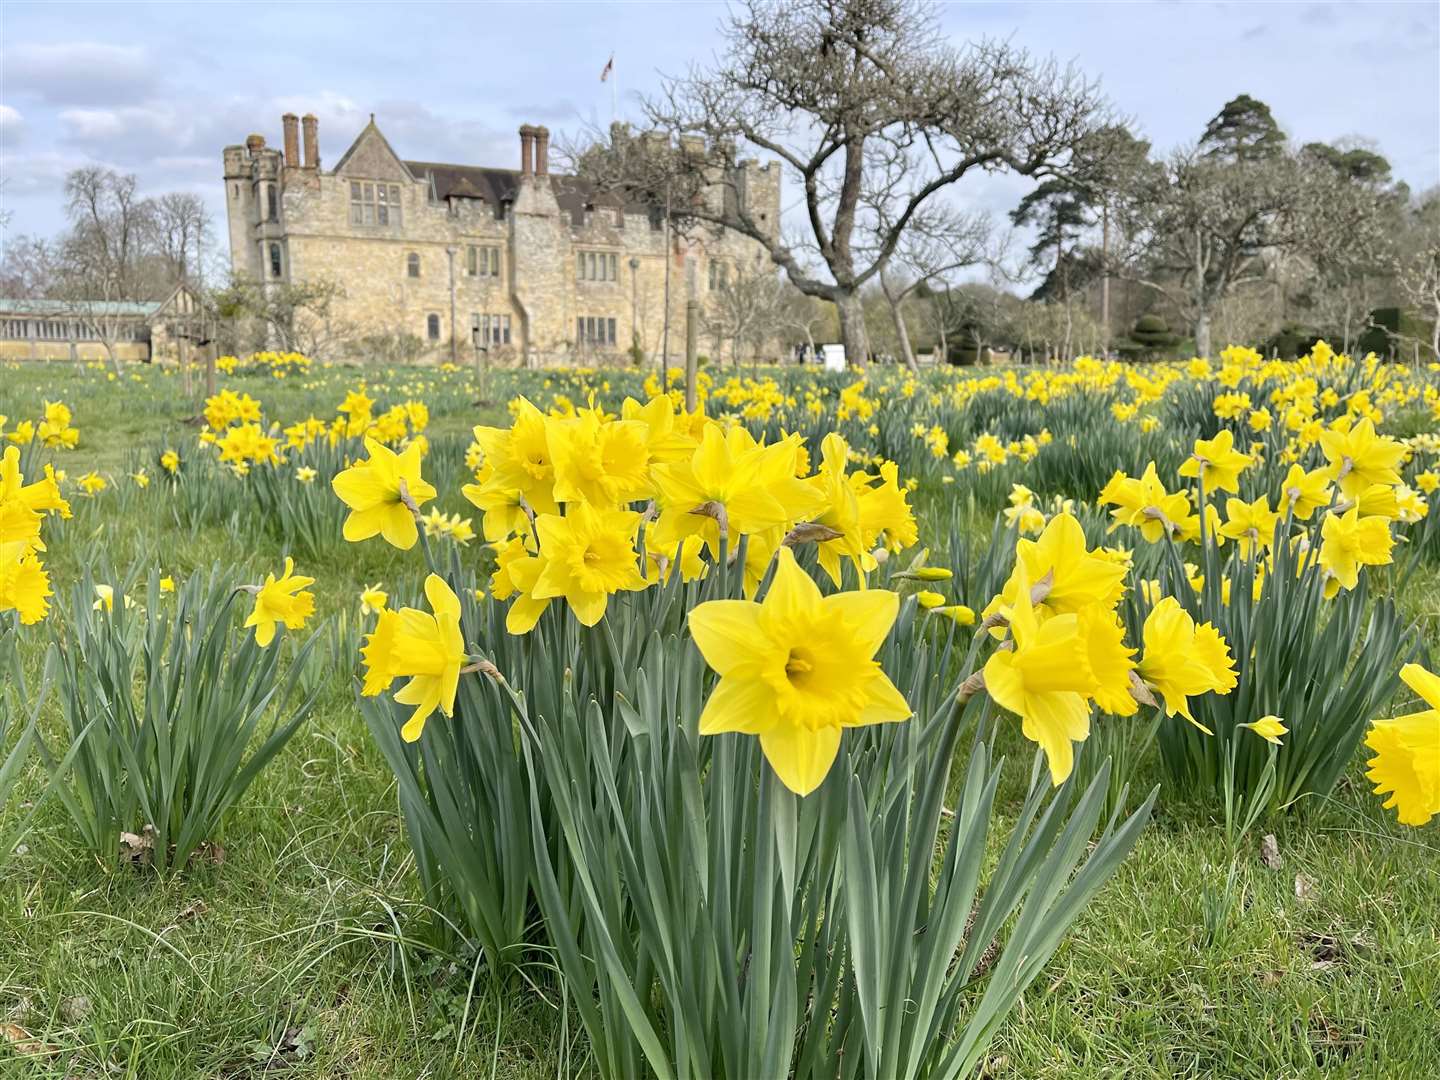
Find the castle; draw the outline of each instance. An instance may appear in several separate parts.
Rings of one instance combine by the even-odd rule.
[[[632,355],[659,356],[664,328],[666,260],[670,259],[670,358],[683,356],[685,302],[693,298],[704,304],[737,273],[770,270],[762,245],[727,230],[686,238],[669,229],[654,210],[549,171],[549,132],[545,127],[521,126],[519,170],[403,160],[371,119],[331,170],[321,168],[316,117],[283,116],[283,150],[271,149],[260,134],[223,151],[232,271],[265,287],[327,280],[340,287],[329,317],[353,329],[349,358],[364,359],[364,340],[419,339],[425,360],[466,363],[484,349],[491,361],[510,364],[596,363]],[[744,199],[755,220],[779,229],[779,167],[748,160],[723,166],[712,197]],[[697,139],[687,150],[704,153]]]

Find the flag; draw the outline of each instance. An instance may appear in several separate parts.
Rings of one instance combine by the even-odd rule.
[[[600,82],[607,82],[613,71],[614,58],[612,54],[603,69],[600,78]]]

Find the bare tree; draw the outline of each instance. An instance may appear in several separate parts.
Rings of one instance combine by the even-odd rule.
[[[280,350],[298,352],[314,358],[331,358],[356,339],[356,328],[336,316],[337,302],[345,297],[343,285],[331,279],[318,278],[299,283],[270,283],[266,285],[239,276],[209,297],[221,341],[234,351],[248,351],[269,342]],[[401,340],[395,347],[402,350],[409,346]]]
[[[926,288],[958,270],[979,263],[985,256],[990,232],[988,219],[981,215],[962,215],[944,207],[931,207],[916,215],[898,243],[890,264],[879,271],[878,281],[892,318],[901,359],[911,370],[918,367],[904,313],[904,303],[919,289]]]
[[[1212,345],[1212,324],[1219,304],[1246,285],[1266,280],[1267,258],[1292,248],[1298,240],[1296,211],[1303,202],[1300,192],[1306,177],[1289,155],[1260,159],[1222,160],[1193,148],[1175,152],[1159,174],[1148,174],[1127,205],[1129,232],[1139,249],[1111,264],[1118,276],[1135,281],[1165,298],[1192,329],[1197,355],[1209,356]]]
[[[51,296],[55,291],[60,270],[59,253],[53,244],[43,238],[26,235],[20,235],[6,245],[3,261],[0,261],[0,294],[8,298],[38,299]]]
[[[136,315],[135,304],[151,298],[153,287],[144,270],[147,236],[153,225],[153,206],[137,196],[137,177],[97,166],[87,166],[72,171],[65,180],[66,210],[72,228],[61,249],[58,291],[70,313],[100,341],[114,370],[119,374],[118,346],[134,328]]]
[[[739,367],[744,349],[752,358],[774,343],[780,328],[784,298],[783,283],[778,274],[768,268],[749,269],[739,263],[712,292],[704,316],[707,330],[715,342],[729,344],[733,364]]]
[[[869,351],[860,292],[886,266],[918,212],[968,173],[1006,169],[1041,178],[1067,169],[1076,143],[1107,118],[1095,86],[1074,71],[1034,60],[1005,43],[984,41],[957,50],[942,35],[930,3],[920,0],[744,0],[723,26],[727,47],[714,69],[693,68],[643,104],[647,122],[663,130],[697,134],[713,153],[671,159],[682,171],[665,179],[684,194],[672,202],[676,217],[723,226],[755,239],[801,292],[835,303],[849,363],[864,364]],[[746,202],[738,171],[721,167],[737,141],[780,159],[803,191],[805,239],[793,244]],[[716,183],[726,190],[721,198],[702,197]]]
[[[149,217],[154,248],[165,263],[166,274],[174,284],[192,284],[197,282],[203,265],[204,247],[210,228],[210,216],[201,196],[188,192],[170,192],[151,200]]]
[[[1421,318],[1429,322],[1431,358],[1440,358],[1440,189],[1433,189],[1418,200],[1412,211],[1412,227],[1403,239],[1402,252],[1393,260],[1392,267],[1397,290],[1406,304],[1414,308]]]

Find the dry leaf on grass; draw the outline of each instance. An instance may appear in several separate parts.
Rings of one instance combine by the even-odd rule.
[[[60,1053],[59,1048],[48,1044],[32,1035],[24,1028],[13,1022],[0,1023],[0,1036],[15,1054],[23,1056],[50,1056]]]
[[[1266,834],[1263,838],[1260,845],[1260,857],[1265,866],[1272,870],[1279,869],[1283,861],[1279,851],[1278,842],[1274,834]]]

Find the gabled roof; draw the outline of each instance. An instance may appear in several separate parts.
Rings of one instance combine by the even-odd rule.
[[[377,140],[398,166],[410,179],[415,179],[414,173],[409,170],[406,164],[398,155],[375,123],[374,114],[371,114],[369,121],[335,165],[332,172],[338,174],[342,172],[347,164],[368,140]]]

